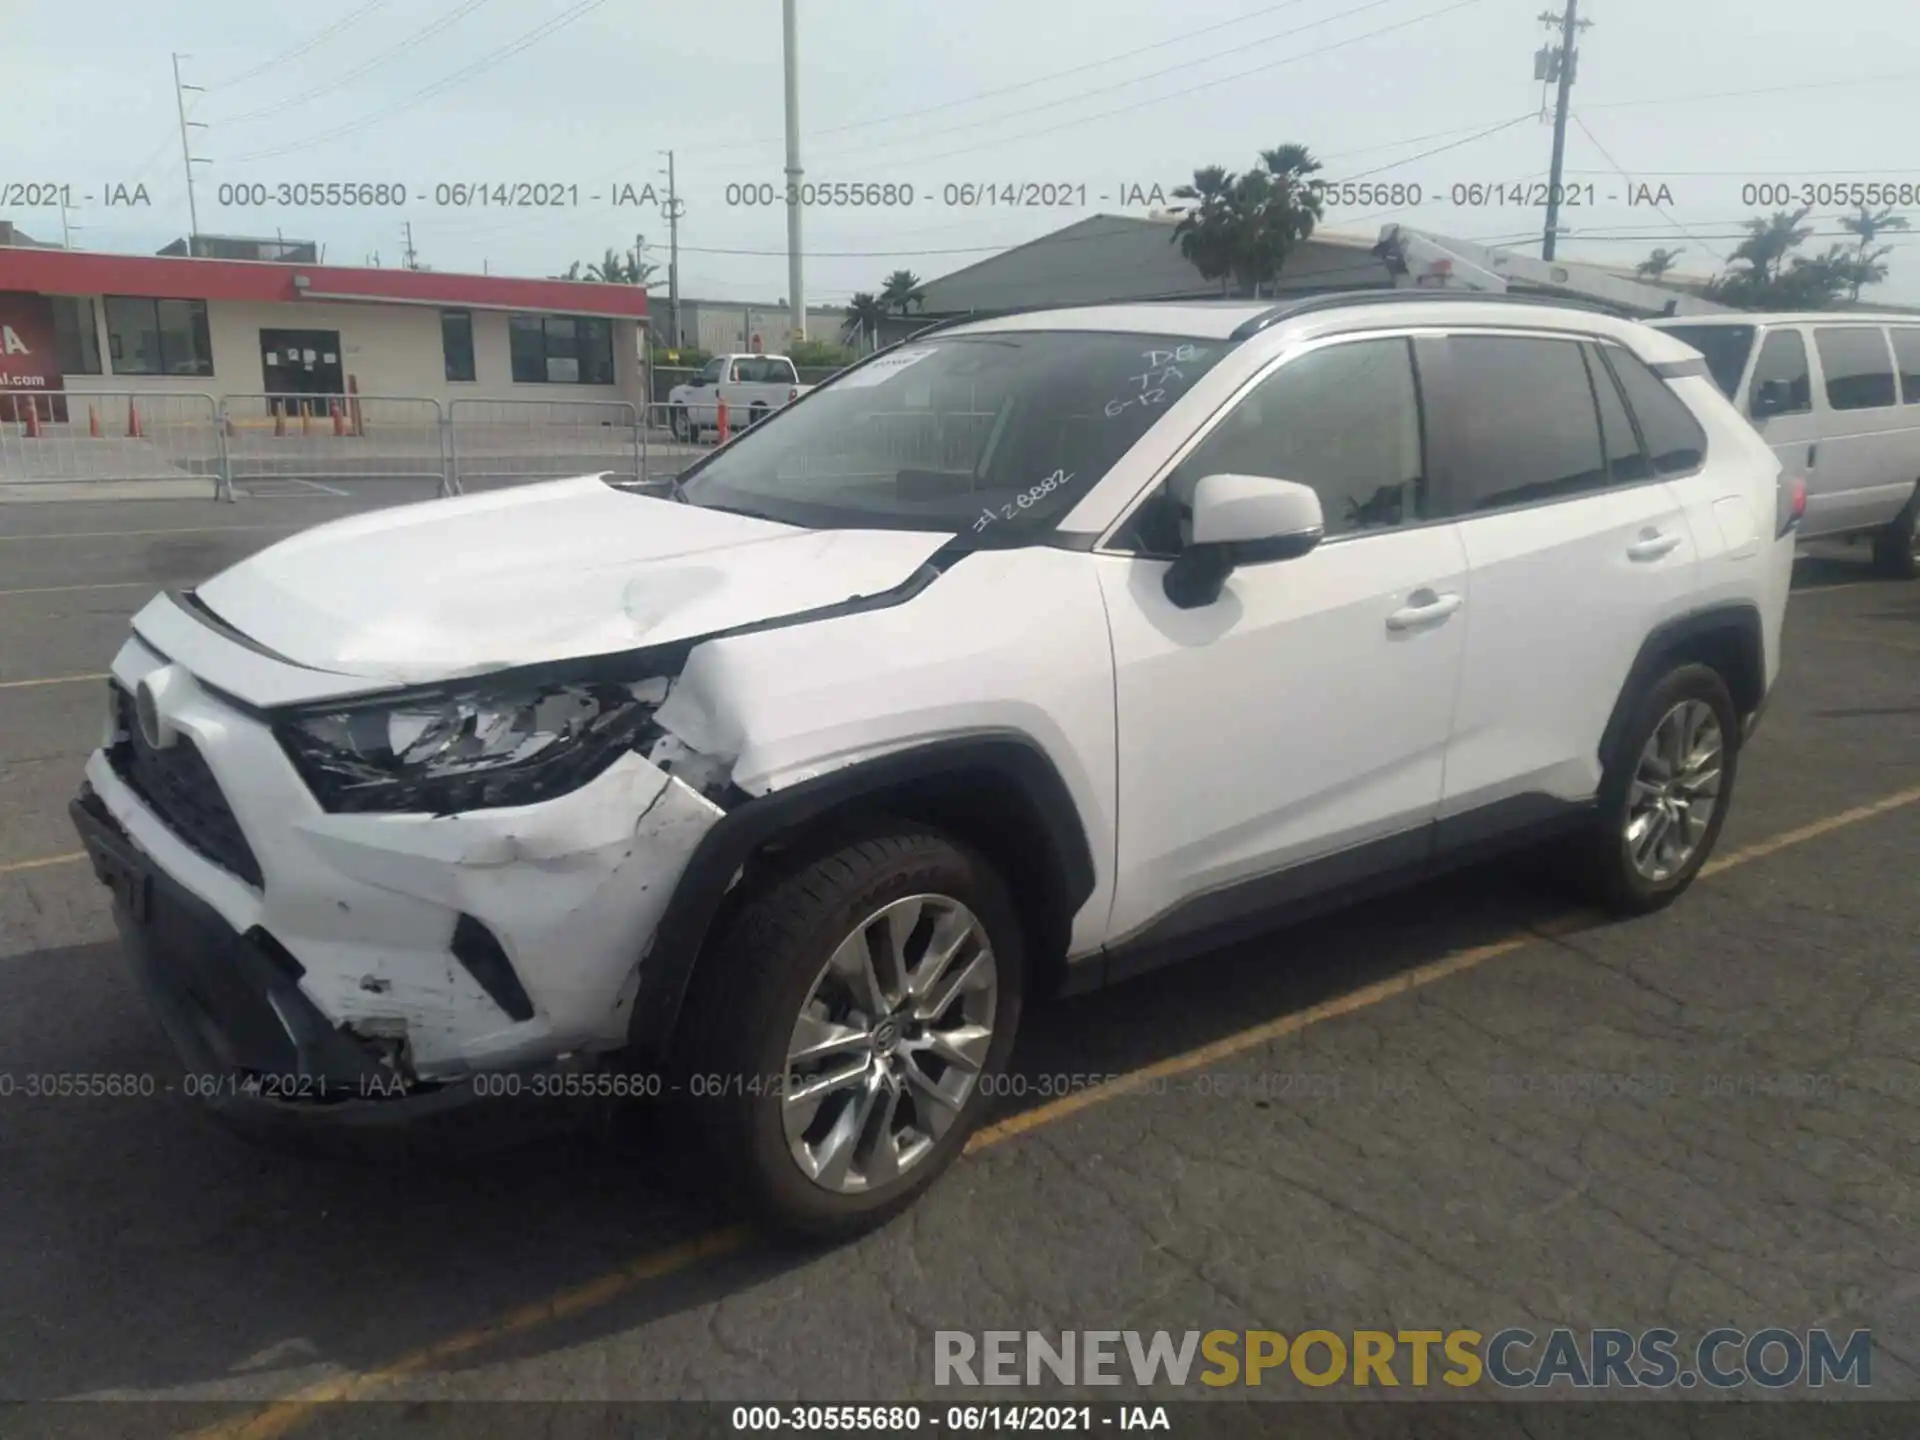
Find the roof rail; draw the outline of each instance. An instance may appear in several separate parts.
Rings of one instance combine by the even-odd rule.
[[[1361,290],[1325,293],[1282,302],[1239,325],[1229,338],[1237,341],[1247,339],[1286,319],[1323,311],[1393,303],[1466,303],[1517,304],[1578,309],[1608,314],[1618,318],[1636,318],[1628,307],[1610,305],[1596,300],[1546,293],[1511,293],[1401,288],[1389,290]]]

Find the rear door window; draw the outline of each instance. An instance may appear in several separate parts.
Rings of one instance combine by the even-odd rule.
[[[1572,339],[1454,335],[1446,342],[1451,410],[1445,421],[1459,449],[1456,506],[1464,514],[1564,499],[1603,488],[1609,483],[1599,418],[1580,343]]]
[[[1757,416],[1782,415],[1810,412],[1812,405],[1810,369],[1804,340],[1797,329],[1778,329],[1770,332],[1761,346],[1749,391],[1749,411]]]
[[[1920,327],[1897,327],[1890,330],[1898,368],[1902,403],[1910,405],[1920,404]]]
[[[1636,356],[1618,345],[1605,347],[1605,359],[1618,377],[1656,475],[1667,476],[1686,474],[1700,467],[1705,461],[1706,435],[1698,420],[1671,388]]]
[[[1836,411],[1881,408],[1896,404],[1895,378],[1885,332],[1876,327],[1816,327],[1814,334],[1825,378],[1825,387],[1829,405]]]

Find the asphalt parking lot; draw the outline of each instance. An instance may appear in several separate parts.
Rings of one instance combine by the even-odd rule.
[[[421,1154],[376,1161],[303,1157],[244,1144],[202,1118],[119,966],[106,897],[81,859],[64,810],[99,728],[103,671],[144,600],[367,499],[311,498],[0,506],[0,1076],[14,1082],[0,1101],[0,1400],[131,1399],[183,1402],[167,1419],[232,1435],[416,1433],[405,1405],[344,1415],[326,1400],[951,1400],[931,1386],[934,1330],[1624,1328],[1871,1328],[1874,1398],[1920,1399],[1920,585],[1878,581],[1850,557],[1800,561],[1779,691],[1743,763],[1737,796],[1711,872],[1671,911],[1633,923],[1600,923],[1512,870],[1480,871],[1030,1016],[1005,1114],[919,1206],[887,1230],[832,1252],[778,1248],[716,1216],[650,1116],[563,1100],[465,1127]],[[127,1098],[27,1098],[28,1075],[155,1076],[154,1094]]]

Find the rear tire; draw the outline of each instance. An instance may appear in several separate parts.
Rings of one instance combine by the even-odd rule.
[[[750,428],[756,426],[764,420],[769,412],[767,406],[761,403],[756,403],[750,407],[748,414],[748,424]]]
[[[1891,578],[1912,580],[1920,577],[1920,488],[1899,514],[1888,526],[1874,535],[1874,565],[1877,572]]]
[[[1614,914],[1639,915],[1662,909],[1687,889],[1708,859],[1722,829],[1733,794],[1740,744],[1739,716],[1723,678],[1706,665],[1686,662],[1667,672],[1640,697],[1605,762],[1595,821],[1570,852],[1572,877],[1589,899]]]
[[[669,423],[671,433],[678,442],[685,443],[689,440],[691,431],[687,413],[683,406],[675,406],[670,410]]]
[[[778,1229],[815,1238],[842,1238],[878,1226],[910,1205],[956,1158],[990,1102],[1018,1029],[1024,985],[1023,936],[1005,883],[983,856],[944,835],[904,822],[875,829],[791,870],[744,903],[699,971],[677,1068],[688,1119],[749,1209]]]

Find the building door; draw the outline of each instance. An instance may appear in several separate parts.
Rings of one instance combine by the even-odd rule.
[[[291,397],[284,405],[276,402],[272,409],[289,414],[309,413],[326,414],[328,402],[322,397],[343,395],[345,386],[338,331],[261,329],[260,336],[266,394]]]

